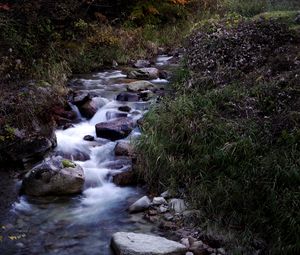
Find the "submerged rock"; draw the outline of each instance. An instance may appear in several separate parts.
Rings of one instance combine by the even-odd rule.
[[[128,210],[129,210],[130,213],[136,213],[141,212],[146,210],[150,207],[151,203],[150,198],[149,200],[148,196],[145,196],[141,198],[131,205]]]
[[[25,177],[22,183],[22,192],[28,195],[36,196],[57,195],[66,195],[78,193],[82,191],[84,183],[85,178],[83,169],[78,165],[71,161],[64,159],[60,157],[53,157],[45,160],[40,164],[35,167],[25,175]]]
[[[130,118],[125,118],[127,117],[123,118],[116,119],[112,121],[99,123],[95,125],[97,137],[105,138],[113,141],[125,138],[126,137],[130,134],[134,127],[134,123],[132,119]]]
[[[114,234],[111,241],[111,245],[116,255],[183,255],[187,250],[185,246],[177,242],[169,240],[165,238],[157,236],[127,232],[119,232]]]
[[[121,112],[112,111],[108,111],[107,113],[106,111],[106,116],[107,120],[115,119],[116,118],[127,117],[128,115],[127,113]]]

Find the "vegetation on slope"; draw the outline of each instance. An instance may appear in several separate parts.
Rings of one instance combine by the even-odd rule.
[[[300,204],[300,147],[300,108],[299,93],[300,75],[299,34],[284,24],[271,20],[245,20],[239,16],[231,16],[219,22],[202,22],[200,27],[190,36],[186,45],[187,51],[185,63],[178,73],[179,80],[173,85],[177,96],[166,100],[147,115],[143,125],[143,135],[138,147],[141,152],[139,160],[139,171],[154,191],[162,191],[168,188],[181,192],[193,207],[199,209],[203,215],[197,221],[198,226],[207,227],[206,219],[236,233],[237,243],[230,248],[233,254],[251,254],[259,249],[261,254],[298,254],[300,250],[300,216],[299,212]],[[244,244],[245,249],[237,247]]]

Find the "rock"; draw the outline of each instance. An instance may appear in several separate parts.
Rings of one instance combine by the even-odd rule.
[[[136,92],[141,91],[154,89],[155,88],[153,83],[146,81],[135,81],[137,82],[132,82],[127,85],[127,90],[132,92]]]
[[[190,247],[189,250],[191,251],[196,255],[209,255],[209,252],[207,251],[207,247],[204,245],[202,241],[196,241],[191,244],[190,243]]]
[[[112,170],[119,170],[123,168],[127,168],[126,167],[131,165],[132,163],[131,159],[125,158],[127,159],[123,159],[122,157],[122,159],[111,161],[104,164],[104,167]]]
[[[141,198],[134,203],[129,207],[129,211],[130,213],[134,213],[141,212],[146,210],[150,207],[151,203],[150,199],[146,196],[145,196]]]
[[[83,137],[83,140],[88,141],[94,141],[95,139],[95,137],[91,135],[87,135]]]
[[[126,112],[130,112],[131,110],[132,109],[128,106],[121,106],[117,109],[120,111]]]
[[[116,99],[117,101],[130,102],[135,102],[139,101],[140,97],[139,99],[139,95],[132,93],[125,92],[121,92],[119,95],[118,94]]]
[[[167,201],[162,197],[154,197],[152,203],[154,205],[158,205],[167,204]]]
[[[65,130],[73,127],[75,126],[71,123],[67,123],[63,126],[63,130]]]
[[[25,194],[35,196],[58,195],[66,195],[78,193],[82,191],[84,183],[84,172],[82,168],[78,165],[68,160],[64,160],[60,157],[53,157],[45,160],[40,164],[35,167],[25,175],[25,177],[22,183],[22,190]]]
[[[127,113],[121,112],[112,111],[108,111],[107,113],[106,111],[106,116],[107,120],[115,119],[116,118],[127,117],[128,115]]]
[[[91,99],[89,93],[85,92],[76,92],[75,96],[73,98],[73,104],[77,105],[75,106],[80,106],[84,104],[90,100]]]
[[[171,199],[171,201],[169,203],[169,208],[177,213],[181,213],[186,210],[186,206],[184,200],[182,199]]]
[[[117,68],[118,66],[118,64],[116,60],[113,60],[112,62],[112,66],[113,68]]]
[[[78,108],[83,117],[85,117],[89,119],[90,119],[94,116],[97,111],[97,107],[94,101],[92,100],[90,100],[88,101],[82,105],[78,106]]]
[[[194,253],[190,252],[188,252],[184,255],[194,255]]]
[[[133,129],[134,125],[133,120],[129,118],[120,118],[115,120],[107,122],[102,122],[95,125],[97,137],[105,138],[113,141],[125,138],[126,137],[130,134]]]
[[[151,66],[151,64],[149,60],[138,60],[132,65],[136,68],[142,68]]]
[[[146,80],[150,80],[157,79],[159,76],[159,70],[157,68],[153,68],[150,67],[146,68],[142,68],[129,72],[127,76],[130,79]]]
[[[140,97],[143,101],[147,101],[157,96],[155,93],[150,90],[144,90],[146,91],[142,91],[139,93]]]
[[[200,215],[201,217],[201,212],[198,210],[187,210],[182,213],[183,219],[186,224],[189,224],[195,222],[196,219],[199,219]]]
[[[164,214],[164,219],[168,221],[170,221],[174,218],[173,214],[169,213],[165,213],[167,214]]]
[[[56,153],[57,156],[60,156],[66,159],[80,161],[85,161],[90,159],[90,157],[88,153],[78,150],[76,150],[71,153],[67,153],[59,152]]]
[[[111,241],[111,245],[116,255],[183,255],[187,250],[185,246],[177,242],[169,240],[165,238],[157,236],[143,234],[123,232],[119,232],[114,234]]]
[[[113,178],[113,183],[117,185],[118,186],[130,186],[137,185],[137,177],[134,171],[130,170],[128,171],[122,172],[114,175]]]
[[[168,199],[172,197],[172,196],[171,192],[167,190],[167,191],[164,192],[160,194],[160,196],[166,199]]]
[[[174,231],[178,228],[177,227],[176,223],[169,221],[163,221],[159,224],[159,228],[164,231]]]
[[[216,251],[216,249],[210,248],[210,247],[205,250],[210,254],[217,252]]]
[[[162,79],[167,79],[171,76],[170,75],[167,71],[163,70],[159,70],[159,78]]]
[[[180,241],[180,243],[184,245],[188,250],[190,246],[188,238],[182,238]]]
[[[158,214],[157,210],[149,210],[148,213],[149,216],[156,216]]]
[[[135,153],[133,153],[133,149],[132,145],[128,142],[124,141],[121,141],[117,143],[115,147],[115,155],[118,156],[131,156]]]
[[[161,205],[159,208],[159,212],[162,213],[164,213],[168,211],[168,207],[164,205]]]
[[[0,144],[0,161],[18,161],[27,162],[32,160],[34,161],[38,159],[42,159],[43,156],[57,145],[56,138],[54,131],[49,134],[43,133],[41,130],[39,133],[35,133],[31,135],[27,136],[23,138],[16,138],[12,143],[8,142],[6,143]],[[49,129],[50,132],[50,126]]]
[[[226,254],[225,249],[223,248],[218,248],[217,251],[219,254],[224,255]]]

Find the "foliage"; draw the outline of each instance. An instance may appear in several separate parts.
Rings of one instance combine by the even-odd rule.
[[[247,21],[241,22],[233,29],[228,28],[226,21],[218,25],[211,23],[205,28],[207,32],[203,29],[196,31],[190,38],[187,46],[189,58],[188,66],[201,77],[201,80],[205,80],[215,85],[217,84],[222,85],[237,79],[241,79],[245,77],[249,78],[248,74],[266,65],[269,60],[270,52],[279,53],[283,53],[287,50],[284,46],[296,40],[295,36],[290,32],[286,26],[272,21],[258,21]],[[275,70],[271,69],[269,75],[274,75]]]

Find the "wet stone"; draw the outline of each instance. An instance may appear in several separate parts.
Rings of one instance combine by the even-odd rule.
[[[132,109],[128,106],[121,106],[117,109],[120,111],[125,112],[130,112],[131,110]]]
[[[87,135],[83,137],[83,140],[88,141],[94,141],[95,139],[95,137],[90,135]]]
[[[137,94],[125,92],[120,93],[119,95],[117,95],[116,99],[117,101],[130,102],[134,102],[139,101],[140,97]]]

